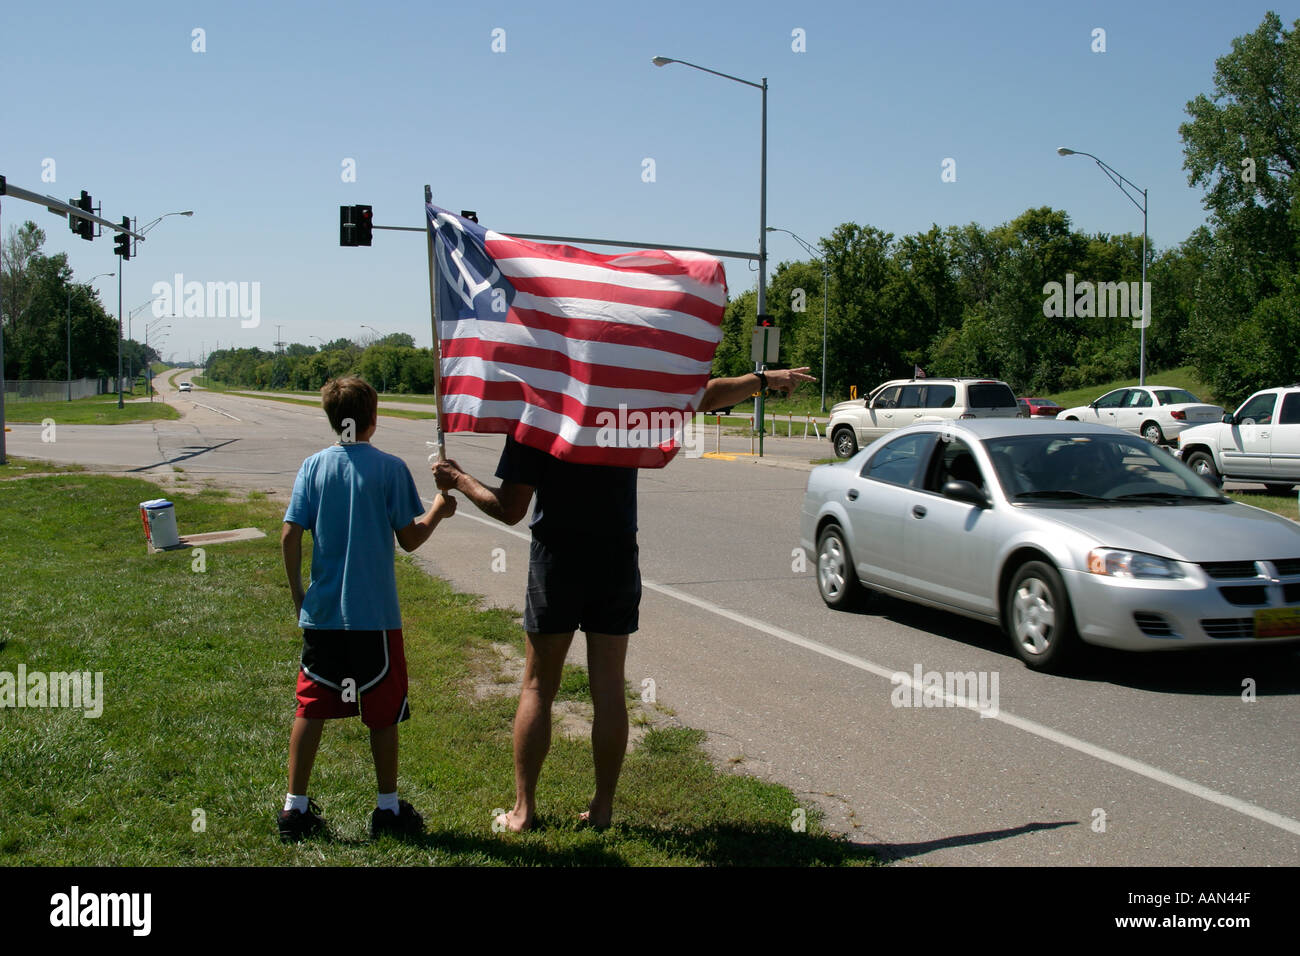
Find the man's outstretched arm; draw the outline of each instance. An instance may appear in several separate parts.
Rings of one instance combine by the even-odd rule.
[[[528,512],[534,491],[533,486],[505,480],[499,488],[488,488],[471,475],[462,471],[454,460],[438,461],[433,468],[436,484],[441,491],[456,490],[461,492],[485,514],[508,525],[517,524]]]
[[[708,383],[698,411],[705,412],[718,408],[729,407],[746,399],[760,388],[760,380],[756,372],[737,377],[712,379]],[[796,369],[769,370],[764,372],[768,388],[789,394],[799,383],[816,380],[807,374],[808,366]]]

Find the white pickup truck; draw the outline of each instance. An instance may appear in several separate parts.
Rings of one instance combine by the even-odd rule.
[[[1175,440],[1179,457],[1198,474],[1218,484],[1227,479],[1264,483],[1270,493],[1287,494],[1300,480],[1300,383],[1290,386],[1265,389],[1255,393],[1233,413],[1224,414],[1221,422],[1186,428]]]

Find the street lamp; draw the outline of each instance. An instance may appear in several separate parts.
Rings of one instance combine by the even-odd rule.
[[[133,341],[131,330],[131,326],[134,316],[144,309],[150,306],[154,303],[155,299],[151,299],[127,312],[127,332],[126,341]],[[132,393],[134,390],[134,380],[133,355],[128,355],[128,377],[132,382]]]
[[[152,373],[151,362],[149,358],[149,348],[148,343],[150,331],[160,322],[173,316],[161,316],[152,323],[146,325],[145,340],[146,382],[146,387],[149,397],[150,402],[153,402]],[[171,329],[170,325],[160,327],[157,331],[164,332]]]
[[[381,361],[380,367],[381,375],[382,389],[386,394],[386,367]],[[380,334],[378,330],[373,327],[363,323],[362,322],[361,327],[369,330],[375,333],[379,340],[383,340],[384,336]]]
[[[122,374],[122,277],[124,260],[119,254],[119,268],[117,272],[119,280],[119,326],[117,375],[118,383],[118,407],[123,408]],[[170,216],[178,216],[193,217],[193,211],[189,210],[164,214],[152,220],[143,227],[135,230],[143,241],[143,236],[164,219]]]
[[[827,312],[828,290],[828,267],[823,255],[821,259],[824,282],[823,301],[823,339],[822,364],[820,376],[822,388],[821,393],[821,412],[826,412],[826,374],[827,346]],[[791,236],[804,247],[807,252],[815,258],[819,258],[811,245],[800,237],[789,230],[768,226],[767,232],[783,232]]]
[[[72,285],[69,281],[67,296],[67,382],[67,402],[72,400],[71,340],[70,302]],[[116,274],[111,272],[95,275],[84,284],[88,286],[101,277],[110,277]]]
[[[1093,159],[1096,163],[1117,186],[1143,213],[1143,240],[1141,270],[1142,308],[1142,317],[1138,325],[1140,329],[1140,372],[1139,385],[1145,385],[1145,349],[1146,329],[1150,322],[1150,304],[1148,300],[1146,279],[1148,222],[1147,190],[1137,186],[1094,155],[1083,151],[1078,151],[1063,146],[1056,149],[1059,156],[1083,155]],[[1126,186],[1141,194],[1142,200],[1140,204]]]
[[[757,315],[760,324],[765,314],[766,276],[766,231],[767,125],[767,78],[763,77],[760,84],[684,61],[656,55],[652,60],[654,65],[660,67],[676,63],[740,83],[760,90],[762,95],[761,132],[760,188],[759,268],[757,301]],[[760,388],[758,401],[759,457],[763,455],[763,390]],[[764,362],[760,361],[756,370],[762,370]]]

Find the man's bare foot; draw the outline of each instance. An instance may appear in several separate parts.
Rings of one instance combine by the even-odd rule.
[[[611,825],[612,819],[612,808],[608,810],[598,813],[593,807],[589,807],[589,809],[581,813],[579,817],[580,825],[584,825],[599,830],[607,829]]]
[[[515,810],[499,814],[494,818],[494,830],[498,832],[506,830],[516,833],[523,832],[532,828],[532,821],[521,815],[517,816]]]

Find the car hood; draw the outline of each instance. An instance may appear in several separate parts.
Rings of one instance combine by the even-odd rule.
[[[1219,429],[1223,425],[1221,421],[1196,425],[1183,429],[1179,436],[1180,444],[1187,444],[1198,439],[1203,441],[1212,442],[1217,436]]]
[[[1190,562],[1269,559],[1300,557],[1300,526],[1277,515],[1237,503],[1226,505],[1163,505],[1130,507],[1101,505],[1077,508],[1033,507],[1039,514],[1096,541],[1096,545],[1144,552]]]

